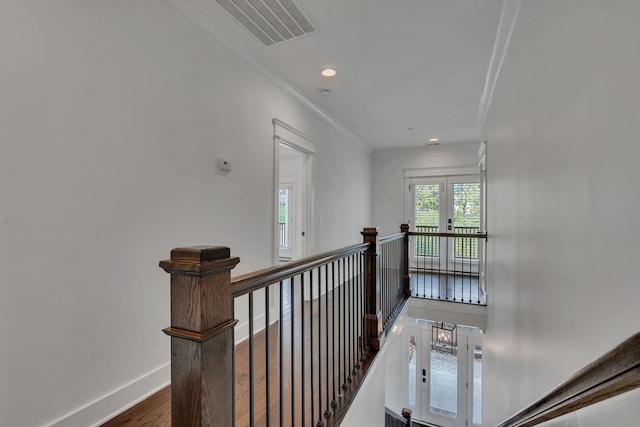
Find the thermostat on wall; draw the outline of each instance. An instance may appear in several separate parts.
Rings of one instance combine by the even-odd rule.
[[[231,171],[232,169],[232,165],[230,161],[226,159],[220,158],[218,161],[218,166],[220,170],[225,171]]]

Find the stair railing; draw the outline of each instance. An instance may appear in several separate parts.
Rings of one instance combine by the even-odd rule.
[[[377,228],[364,228],[362,243],[230,279],[231,271],[240,261],[225,247],[203,246],[173,249],[169,260],[161,261],[160,266],[171,275],[171,326],[163,331],[171,337],[171,396],[172,426],[212,426],[229,427],[261,425],[338,426],[358,390],[376,353],[384,343],[385,327],[408,295],[405,265],[406,233],[379,240]]]
[[[477,227],[457,227],[451,232],[438,232],[436,227],[416,226],[416,231],[408,231],[404,233],[410,241],[407,252],[411,258],[407,263],[413,275],[410,286],[412,296],[429,299],[472,304],[486,305],[484,274],[485,269],[484,258],[487,233],[479,232]]]
[[[637,333],[579,371],[569,379],[552,390],[543,397],[501,423],[496,427],[532,427],[569,413],[574,412],[594,404],[640,387],[640,333]]]

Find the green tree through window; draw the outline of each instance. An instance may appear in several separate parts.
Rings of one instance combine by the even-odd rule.
[[[475,233],[479,231],[480,217],[480,185],[477,181],[468,183],[452,183],[452,198],[454,232],[465,234]],[[419,232],[439,232],[440,217],[441,192],[439,183],[415,184],[415,230]],[[416,239],[416,255],[439,257],[440,249],[440,237],[422,236]],[[454,238],[454,256],[477,259],[478,255],[477,239],[471,238]]]
[[[415,216],[415,222],[416,226],[424,226],[439,227],[440,196],[440,184],[422,184],[415,187],[415,203],[416,207]]]
[[[454,223],[456,227],[479,227],[480,219],[480,206],[479,183],[462,183],[453,185],[454,209]]]

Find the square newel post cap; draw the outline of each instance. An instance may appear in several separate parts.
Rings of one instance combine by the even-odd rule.
[[[200,245],[198,246],[175,248],[171,251],[171,261],[176,262],[202,262],[226,258],[230,258],[230,251],[229,247]]]
[[[364,227],[362,233],[361,231],[361,235],[366,236],[374,236],[378,235],[379,229],[378,227]]]
[[[374,250],[376,253],[378,250],[379,243],[378,232],[378,227],[364,227],[361,233],[363,237],[363,243],[374,243],[375,247],[370,248],[369,250]]]
[[[211,273],[229,270],[235,267],[240,260],[238,257],[231,257],[229,248],[222,246],[214,246],[201,245],[197,246],[174,248],[171,252],[171,259],[160,261],[160,267],[169,273],[189,273],[196,274]]]

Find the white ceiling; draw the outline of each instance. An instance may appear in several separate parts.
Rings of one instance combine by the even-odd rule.
[[[262,72],[312,103],[375,149],[423,145],[432,137],[438,137],[441,143],[479,141],[479,109],[500,20],[503,0],[297,0],[297,2],[320,31],[267,47],[243,27],[214,0],[165,0],[177,10],[251,63]],[[334,66],[338,74],[331,79],[320,76],[320,70],[326,66]],[[321,89],[331,89],[331,95],[319,94]]]

